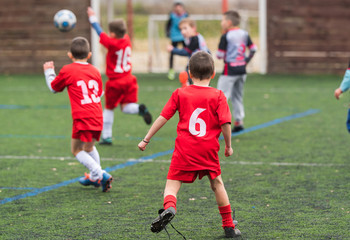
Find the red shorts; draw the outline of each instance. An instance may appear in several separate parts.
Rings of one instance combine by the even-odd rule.
[[[73,121],[72,136],[73,139],[79,139],[84,142],[90,142],[94,139],[99,142],[103,124],[102,119],[103,118],[89,118],[87,119],[74,119]]]
[[[105,108],[112,110],[118,106],[119,104],[130,103],[136,103],[138,100],[138,86],[136,77],[132,75],[129,75],[125,77],[120,79],[113,80],[109,80],[106,82],[105,93]]]
[[[209,179],[214,179],[220,175],[221,175],[221,171],[220,169],[217,171],[205,170],[191,171],[187,171],[172,169],[170,168],[168,172],[167,179],[172,180],[176,180],[181,181],[185,183],[193,183],[196,179],[198,175],[200,181],[204,176],[208,176],[211,178]]]
[[[82,130],[81,130],[80,131],[74,132],[72,134],[72,138],[75,139],[79,139],[83,142],[92,142],[94,138],[96,141],[100,141],[101,131]]]

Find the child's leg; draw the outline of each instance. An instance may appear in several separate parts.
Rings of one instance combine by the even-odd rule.
[[[96,181],[94,180],[102,179],[102,175],[103,173],[100,165],[96,163],[96,161],[83,149],[92,149],[94,144],[94,142],[85,143],[78,139],[72,139],[71,142],[71,149],[73,154],[77,159],[77,160],[90,170],[90,176],[91,180]]]
[[[99,153],[97,149],[94,144],[95,144],[96,140],[97,139],[93,139],[93,143],[92,144],[86,143],[88,144],[84,144],[84,151],[86,151],[95,161],[98,165],[102,165],[100,163],[100,158]]]
[[[121,105],[121,109],[123,113],[130,114],[138,114],[139,112],[139,104],[135,103],[125,103]]]
[[[176,211],[176,204],[177,200],[176,197],[179,190],[182,184],[182,182],[177,180],[170,180],[168,179],[166,183],[165,189],[164,192],[164,204],[163,202],[164,209],[166,209],[170,207],[173,207]]]
[[[143,117],[144,121],[149,125],[152,121],[152,117],[147,108],[144,104],[138,104],[138,88],[137,78],[132,75],[126,78],[127,84],[123,90],[122,95],[123,93],[123,97],[120,102],[121,104],[121,109],[123,113],[130,114],[137,114]]]
[[[114,111],[109,109],[104,109],[103,114],[103,126],[102,135],[102,139],[112,138],[112,128],[114,120]]]
[[[220,175],[214,179],[209,178],[212,190],[214,191],[219,210],[220,213],[222,217],[222,226],[223,228],[227,227],[231,227],[234,228],[233,220],[231,214],[232,212],[228,196],[223,183],[221,175]]]
[[[232,98],[231,98],[233,109],[233,114],[236,122],[243,122],[243,120],[245,116],[243,101],[243,96],[245,80],[246,80],[246,75],[236,75],[238,76],[234,76],[237,78],[235,82],[233,87]]]
[[[164,209],[162,209],[158,212],[159,216],[155,219],[153,221],[151,225],[151,231],[157,233],[163,230],[168,223],[173,219],[176,213],[176,195],[180,188],[182,183],[181,181],[173,180],[167,180],[164,192]]]

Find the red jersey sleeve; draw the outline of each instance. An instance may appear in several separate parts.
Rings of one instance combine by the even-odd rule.
[[[175,90],[170,98],[164,107],[161,113],[159,114],[168,120],[175,114],[178,109],[178,90],[179,89]]]
[[[231,123],[231,113],[228,105],[227,100],[225,96],[221,90],[220,91],[220,92],[218,100],[218,107],[216,111],[217,115],[218,115],[219,121],[220,126],[226,123]]]
[[[103,31],[100,35],[100,43],[107,48],[109,48],[110,42],[110,37],[104,32]]]
[[[56,92],[62,92],[67,85],[66,83],[66,79],[64,69],[62,69],[56,77],[51,83],[51,85],[52,89]]]

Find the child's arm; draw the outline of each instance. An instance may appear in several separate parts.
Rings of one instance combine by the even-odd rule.
[[[248,64],[255,54],[257,50],[257,47],[256,46],[252,41],[249,35],[248,36],[248,41],[247,45],[249,48],[249,56],[245,58],[246,64]]]
[[[339,88],[335,90],[334,96],[335,94],[336,99],[339,99],[339,97],[343,92],[347,91],[350,87],[350,69],[347,69],[343,78],[343,80]]]
[[[155,135],[160,128],[163,127],[168,120],[162,116],[159,116],[155,121],[148,132],[144,138],[138,145],[139,149],[142,151],[144,151],[145,150],[147,145],[153,136],[154,135]]]
[[[245,61],[247,65],[253,57],[255,55],[256,51],[255,49],[251,49],[249,52],[249,56],[245,58]]]
[[[48,87],[51,92],[55,93],[57,92],[52,89],[51,82],[56,78],[56,74],[54,68],[54,62],[52,61],[48,61],[50,62],[45,62],[43,65],[44,74],[45,74],[46,83]]]
[[[221,127],[225,142],[225,156],[227,157],[232,155],[233,154],[233,150],[231,146],[231,125],[230,123],[226,123],[221,126]]]
[[[98,20],[95,14],[95,13],[91,7],[88,7],[87,11],[87,15],[88,13],[90,23],[95,30],[99,36],[100,36],[100,35],[103,31],[99,23],[98,24]]]
[[[227,43],[226,34],[223,34],[220,39],[220,40],[217,53],[216,52],[216,57],[219,59],[224,59],[226,55],[227,47]]]
[[[169,15],[168,22],[167,20],[165,31],[166,29],[166,35],[169,39],[170,37],[170,30],[172,22],[172,18],[171,17],[169,13]]]

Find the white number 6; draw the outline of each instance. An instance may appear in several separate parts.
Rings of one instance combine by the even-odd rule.
[[[205,135],[206,133],[206,124],[203,119],[202,119],[198,117],[202,112],[206,110],[207,109],[201,108],[197,108],[192,114],[189,123],[189,130],[191,134],[197,136],[197,137],[201,137]],[[196,130],[196,124],[199,124],[199,131]]]

